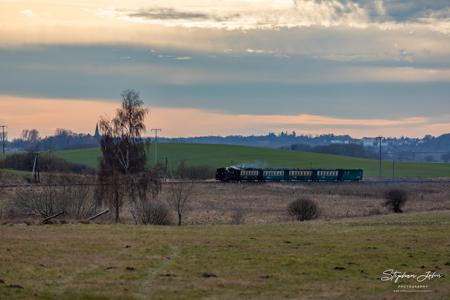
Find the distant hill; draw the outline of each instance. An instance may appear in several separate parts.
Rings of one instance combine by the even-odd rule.
[[[305,150],[312,152],[326,153],[367,158],[378,156],[379,146],[379,139],[372,137],[358,139],[347,135],[341,135],[327,134],[315,136],[307,135],[298,135],[294,132],[282,132],[275,134],[242,136],[238,135],[230,136],[212,136],[177,138],[167,138],[161,137],[157,140],[161,143],[189,143],[234,145],[280,149]],[[383,155],[386,159],[400,161],[429,162],[439,162],[448,161],[444,155],[450,156],[450,134],[445,134],[438,137],[428,136],[421,138],[411,138],[407,137],[383,139]],[[31,141],[22,139],[17,139],[7,143],[7,151],[56,151],[72,149],[99,147],[99,136],[95,136],[74,133],[69,130],[59,129],[55,135]],[[146,141],[153,143],[153,139],[148,137]]]
[[[158,143],[158,162],[165,163],[166,158],[170,168],[175,168],[182,160],[191,165],[207,165],[215,167],[220,167],[232,165],[245,164],[249,166],[262,167],[319,168],[363,168],[367,177],[374,177],[378,175],[378,160],[373,160],[333,155],[254,147],[210,144],[164,143]],[[450,177],[450,164],[402,163],[396,163],[394,171],[396,177]],[[101,153],[99,148],[90,148],[88,149],[70,150],[55,152],[56,155],[70,162],[88,165],[95,168],[98,164],[98,159]],[[382,170],[384,177],[392,177],[393,164],[389,161],[383,161]],[[154,164],[154,144],[152,144],[149,161]]]

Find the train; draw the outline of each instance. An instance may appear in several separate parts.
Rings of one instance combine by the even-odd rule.
[[[230,167],[216,169],[216,180],[224,182],[358,182],[363,180],[364,171],[361,169],[289,169],[281,168],[277,169],[259,168],[249,168],[232,166]]]

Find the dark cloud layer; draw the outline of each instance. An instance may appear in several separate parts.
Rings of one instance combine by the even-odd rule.
[[[357,3],[363,7],[367,8],[372,16],[380,16],[379,6],[376,5],[381,5],[384,7],[386,15],[381,17],[382,19],[400,21],[410,21],[433,16],[434,17],[449,17],[448,13],[449,13],[450,2],[447,0],[386,0],[382,1],[366,0],[357,0]]]
[[[210,18],[210,15],[203,13],[195,13],[183,11],[178,10],[170,8],[156,8],[152,9],[142,9],[135,12],[129,13],[128,16],[133,18],[135,17],[139,18],[160,19],[164,20],[169,19],[191,19],[196,20],[198,19],[205,20]]]
[[[351,15],[357,11],[358,7],[364,11],[371,19],[367,21],[380,22],[406,22],[419,21],[426,18],[439,19],[446,19],[450,18],[450,2],[447,0],[374,0],[292,0],[293,5],[292,10],[296,8],[300,16],[304,14],[305,6],[312,2],[324,9],[332,11],[333,18],[346,17]],[[245,12],[240,15],[238,5],[234,14],[221,14],[220,10],[213,12],[201,8],[186,10],[168,5],[165,7],[146,7],[135,11],[127,12],[126,15],[131,18],[136,18],[152,20],[181,21],[179,20],[192,21],[204,21],[211,20],[220,22],[232,20],[239,17],[246,18]],[[266,14],[269,19],[280,12],[276,11],[271,12],[262,8],[261,13]],[[260,16],[262,21],[267,18]],[[302,20],[299,18],[300,25]]]
[[[383,118],[421,116],[438,116],[450,110],[449,94],[450,86],[447,82],[360,82],[324,83],[318,82],[309,84],[291,81],[296,76],[307,77],[324,74],[347,64],[299,57],[285,60],[266,55],[224,55],[212,57],[193,53],[181,53],[162,49],[152,52],[145,48],[106,46],[50,46],[27,49],[0,49],[0,90],[2,94],[81,99],[117,99],[123,89],[132,88],[139,90],[150,105],[173,107],[191,107],[232,113],[263,114],[298,114],[303,113],[355,118]],[[193,58],[188,61],[180,61],[175,58],[187,55]],[[346,75],[341,73],[343,80]]]

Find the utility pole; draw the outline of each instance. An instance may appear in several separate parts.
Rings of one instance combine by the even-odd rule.
[[[160,132],[163,130],[159,128],[155,128],[150,130],[155,132],[155,166],[157,163],[157,144],[158,132]]]
[[[379,136],[381,137],[378,137],[379,141],[379,178],[383,177],[382,176],[382,141],[383,137]]]
[[[394,181],[395,177],[395,160],[393,160],[392,163],[392,178]]]
[[[5,155],[5,128],[7,128],[7,126],[5,125],[0,125],[0,126],[2,129],[2,145],[3,155]]]
[[[34,160],[32,172],[33,179],[35,183],[41,182],[40,181],[40,177],[39,160],[39,152],[35,152],[34,155],[35,155]]]

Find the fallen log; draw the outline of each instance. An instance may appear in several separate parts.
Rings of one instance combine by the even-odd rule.
[[[106,210],[95,215],[89,218],[88,221],[91,221],[96,219],[101,216],[110,212],[108,208],[107,210]]]
[[[41,221],[41,224],[45,224],[49,221],[59,216],[64,214],[64,211],[62,211],[54,215],[50,216],[46,218]]]

